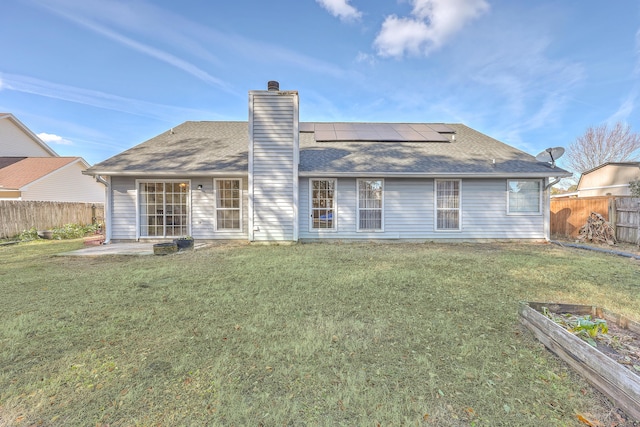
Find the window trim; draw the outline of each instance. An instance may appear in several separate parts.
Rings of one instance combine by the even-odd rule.
[[[242,178],[213,178],[213,192],[214,214],[213,222],[214,224],[214,231],[218,233],[237,233],[243,231],[243,183]],[[218,194],[217,182],[222,181],[232,181],[235,180],[239,181],[239,209],[231,208],[218,208]],[[218,216],[217,214],[219,210],[222,211],[229,211],[238,210],[239,212],[240,227],[236,229],[222,228],[221,230],[218,226]]]
[[[338,182],[338,178],[309,178],[308,183],[309,193],[308,197],[309,215],[309,232],[322,233],[336,233],[338,230]],[[313,181],[333,181],[334,185],[333,210],[334,214],[332,228],[314,228],[313,225]]]
[[[384,232],[385,228],[385,211],[384,209],[385,205],[384,201],[385,185],[385,180],[382,178],[358,178],[356,181],[356,232],[373,233],[379,233]],[[360,208],[360,181],[380,181],[382,186],[381,189],[382,194],[381,201],[381,206],[379,209],[381,213],[381,226],[379,229],[375,228],[360,228],[360,210],[378,210],[378,208]]]
[[[192,189],[192,184],[191,179],[165,179],[160,178],[156,179],[135,179],[135,192],[136,230],[135,229],[136,240],[143,239],[174,239],[181,236],[166,236],[166,224],[163,224],[164,236],[157,236],[143,235],[141,232],[141,201],[140,184],[147,183],[187,183],[189,187],[189,191],[186,194],[187,198],[186,203],[187,212],[186,216],[187,224],[187,231],[186,235],[191,235],[192,231],[192,199],[191,195]],[[164,198],[164,203],[166,203],[166,198]]]
[[[462,220],[463,210],[462,195],[463,191],[462,186],[462,179],[434,179],[433,193],[434,199],[433,203],[434,205],[434,231],[438,233],[458,233],[462,231]],[[458,210],[458,228],[442,229],[438,228],[438,211],[443,209],[438,208],[438,182],[458,182],[458,209],[453,209],[449,208],[448,210]]]
[[[508,216],[542,216],[543,214],[543,187],[543,183],[541,179],[507,179],[506,184],[506,212]],[[538,212],[511,212],[510,207],[510,197],[511,193],[510,188],[510,182],[538,182],[539,186],[538,197]]]

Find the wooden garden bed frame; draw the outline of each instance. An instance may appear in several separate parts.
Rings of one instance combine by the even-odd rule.
[[[532,331],[536,338],[568,364],[611,400],[630,417],[640,420],[640,377],[570,332],[541,313],[543,306],[553,313],[570,313],[578,315],[590,315],[601,318],[620,327],[640,334],[640,324],[624,317],[595,306],[528,302],[522,302],[519,309],[521,323]]]

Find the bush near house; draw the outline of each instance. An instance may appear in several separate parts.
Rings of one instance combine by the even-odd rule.
[[[52,239],[58,240],[67,239],[77,239],[90,234],[94,234],[100,232],[102,228],[101,224],[90,224],[86,225],[78,224],[66,224],[61,227],[55,227],[50,230],[51,231]],[[24,231],[10,240],[28,241],[40,239],[41,238],[38,234],[38,230],[34,227]]]

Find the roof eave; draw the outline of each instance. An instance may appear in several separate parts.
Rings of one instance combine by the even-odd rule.
[[[102,170],[89,170],[82,171],[83,175],[96,176],[106,176],[145,177],[165,177],[169,176],[174,177],[194,177],[211,176],[215,177],[220,176],[225,176],[233,177],[237,176],[241,177],[246,176],[249,172],[237,171],[146,171],[142,170],[138,171],[124,171]]]
[[[303,171],[299,172],[299,177],[315,177],[319,176],[328,177],[352,177],[365,178],[369,177],[386,178],[440,178],[444,177],[451,178],[536,178],[567,177],[573,174],[566,172],[551,173],[547,172],[519,172],[515,173],[501,172],[479,173],[451,172],[410,173],[394,172],[341,172],[319,171]]]
[[[519,172],[515,173],[501,172],[479,173],[449,172],[416,173],[392,172],[348,172],[314,171],[299,171],[299,177],[315,177],[319,176],[352,178],[359,177],[435,178],[443,177],[470,178],[538,178],[561,177],[569,177],[573,174],[566,172],[551,173],[547,172]],[[165,177],[169,176],[173,177],[230,176],[246,176],[248,172],[242,171],[142,171],[84,170],[83,174],[92,176],[159,177]]]

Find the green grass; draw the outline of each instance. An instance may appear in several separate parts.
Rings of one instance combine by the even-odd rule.
[[[544,301],[596,304],[640,321],[640,264],[629,259],[541,244],[314,244],[287,246],[226,245],[163,257],[61,257],[53,255],[82,246],[79,241],[35,242],[0,248],[0,425],[86,426],[209,425],[286,425],[583,426],[577,415],[608,425],[618,419],[612,405],[518,325],[518,301]]]

